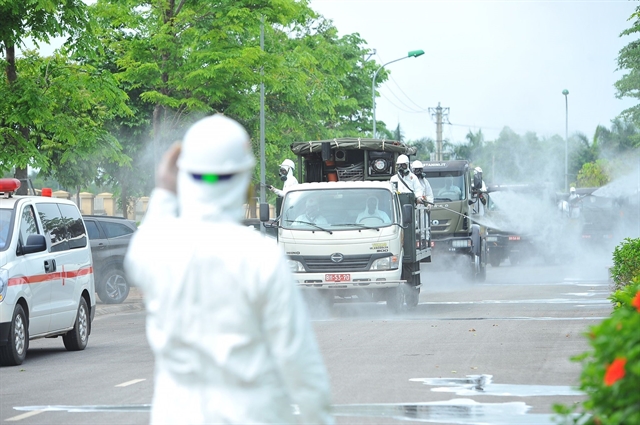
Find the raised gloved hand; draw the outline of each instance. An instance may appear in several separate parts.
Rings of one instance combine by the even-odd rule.
[[[180,142],[175,142],[163,155],[157,168],[156,175],[156,187],[165,189],[174,193],[177,193],[177,173],[178,175],[177,161],[180,154],[181,148]]]
[[[275,188],[274,186],[269,184],[270,185],[266,185],[267,189],[270,190],[270,191],[275,193]]]

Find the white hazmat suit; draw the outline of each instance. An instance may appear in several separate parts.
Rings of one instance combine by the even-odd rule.
[[[428,180],[423,173],[423,165],[420,160],[415,160],[412,164],[411,168],[413,173],[418,179],[418,181],[421,185],[423,190],[423,194],[425,199],[428,204],[434,204],[434,196],[433,191],[430,184]]]
[[[240,128],[246,143],[244,155],[251,155],[247,135],[239,124],[223,116],[216,115],[199,121],[186,134],[178,163],[177,194],[157,187],[152,194],[145,220],[133,237],[125,262],[126,271],[132,283],[142,289],[147,310],[147,337],[156,360],[155,386],[151,416],[151,424],[272,423],[332,423],[329,381],[302,299],[294,283],[284,255],[275,242],[240,224],[254,160],[247,161],[235,171],[233,164],[210,156],[216,152],[220,156],[234,156],[224,147],[214,146],[226,143],[225,128],[231,125],[231,136]],[[212,163],[221,163],[215,183],[208,182],[201,176]],[[189,154],[202,157],[202,169],[189,169]],[[201,147],[203,134],[211,146]],[[299,416],[294,415],[292,405],[298,405]]]
[[[415,174],[412,173],[409,168],[409,161],[407,155],[399,155],[396,161],[396,167],[398,172],[390,178],[390,182],[397,187],[398,193],[413,193],[416,199],[421,199],[424,195],[423,188]]]
[[[287,159],[283,161],[280,167],[281,170],[286,170],[285,180],[284,181],[283,188],[282,190],[272,187],[269,189],[279,197],[283,197],[285,192],[292,187],[299,183],[297,179],[294,175],[295,165],[292,160]]]

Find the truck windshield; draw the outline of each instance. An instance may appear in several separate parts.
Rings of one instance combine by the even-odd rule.
[[[449,201],[457,201],[465,199],[466,188],[464,176],[447,171],[448,172],[427,172],[425,175],[433,191],[434,197],[436,202]]]
[[[392,193],[388,190],[375,188],[355,188],[351,189],[289,191],[283,200],[281,226],[284,228],[300,230],[314,230],[322,229],[334,231],[368,228],[377,228],[390,226],[394,220],[394,213]]]

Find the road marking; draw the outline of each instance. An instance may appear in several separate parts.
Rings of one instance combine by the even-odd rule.
[[[21,414],[7,419],[4,421],[19,421],[39,414],[45,411],[43,410],[35,410],[37,411],[32,411]]]
[[[611,301],[607,299],[583,300],[585,299],[559,299],[539,299],[517,300],[487,300],[465,301],[434,301],[420,302],[419,305],[458,305],[481,304],[596,304],[611,305]]]
[[[117,387],[124,387],[128,386],[133,385],[140,382],[147,380],[145,379],[136,379],[129,381],[128,381],[114,386]]]

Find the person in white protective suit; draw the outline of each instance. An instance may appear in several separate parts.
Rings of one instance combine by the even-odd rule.
[[[305,203],[305,213],[298,216],[294,221],[293,225],[302,225],[309,224],[324,225],[328,224],[327,219],[320,214],[320,207],[319,203],[316,199],[312,198],[308,198]]]
[[[379,202],[378,198],[374,196],[367,197],[365,210],[358,215],[356,219],[356,223],[371,224],[387,224],[391,223],[389,216],[383,211],[378,208]]]
[[[286,190],[298,184],[298,180],[296,178],[293,174],[295,170],[295,165],[293,161],[289,159],[285,159],[280,166],[279,173],[280,178],[284,183],[282,190],[278,189],[271,185],[268,185],[268,189],[275,193],[279,197],[283,197]]]
[[[240,224],[255,162],[247,133],[237,122],[222,115],[214,115],[196,122],[185,135],[182,147],[174,145],[162,159],[144,222],[132,239],[125,261],[126,272],[132,283],[142,289],[147,312],[147,337],[155,358],[155,384],[151,414],[151,424],[265,423],[270,424],[303,423],[331,424],[329,380],[310,323],[304,301],[295,285],[285,256],[275,242]],[[300,414],[294,415],[295,404]]]
[[[423,173],[423,165],[421,161],[415,160],[411,165],[411,170],[417,178],[423,189],[423,195],[424,193],[423,202],[426,206],[429,211],[434,202],[434,198],[433,191],[429,182],[425,177]]]
[[[581,198],[576,192],[576,188],[572,186],[570,189],[570,194],[568,199],[569,217],[574,218],[578,218],[580,215],[581,203],[579,202]]]
[[[417,178],[409,169],[409,158],[403,154],[398,156],[396,163],[396,167],[397,173],[391,177],[390,181],[398,193],[414,193],[417,202],[420,202],[424,195],[422,187]]]

